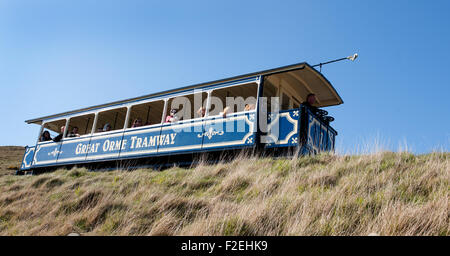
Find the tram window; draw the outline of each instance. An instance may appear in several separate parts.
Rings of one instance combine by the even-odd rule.
[[[61,127],[65,126],[66,122],[65,118],[61,120],[59,120],[51,122],[45,123],[43,127],[42,132],[39,137],[39,141],[41,142],[44,141],[48,141],[54,138],[60,134],[61,132]],[[49,139],[46,134],[47,132],[50,137]]]
[[[215,90],[212,92],[211,103],[210,115],[218,115],[223,113],[224,109],[228,109],[227,113],[233,113],[252,110],[256,109],[257,87],[256,83],[249,84],[229,87]]]
[[[75,137],[84,135],[92,133],[91,132],[95,116],[95,114],[89,114],[87,115],[86,115],[74,117],[69,120],[68,131],[66,135],[66,137]]]
[[[143,126],[156,124],[160,124],[163,112],[164,106],[164,101],[162,100],[157,101],[135,105],[131,107],[129,121],[126,128],[133,128]]]
[[[167,117],[170,116],[171,110],[175,109],[176,113],[174,118],[178,121],[183,120],[187,120],[195,118],[199,118],[203,117],[206,112],[207,92],[198,93],[194,94],[180,96],[169,99],[167,111],[165,116],[166,122],[171,118]]]
[[[106,111],[102,112],[99,113],[98,116],[96,128],[96,132],[101,132],[117,130],[123,129],[127,112],[127,108],[123,107],[125,108],[120,108]]]

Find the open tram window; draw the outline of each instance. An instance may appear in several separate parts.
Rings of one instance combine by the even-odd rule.
[[[126,128],[133,128],[150,125],[156,124],[160,124],[164,108],[164,101],[162,100],[136,105],[131,106],[129,121]]]
[[[169,99],[167,111],[165,117],[165,121],[166,123],[192,119],[205,117],[206,111],[206,104],[208,95],[205,91],[193,94],[180,96]]]
[[[73,117],[69,120],[68,130],[66,136],[67,137],[77,137],[89,134],[91,133],[93,124],[94,122],[95,114],[90,114],[86,115]]]
[[[124,108],[119,108],[102,112],[99,113],[97,119],[96,132],[105,132],[110,131],[119,130],[124,128],[125,121],[127,113],[127,108],[123,107]]]
[[[235,86],[214,90],[212,93],[211,101],[211,105],[210,116],[221,115],[225,116],[230,113],[235,113],[245,111],[250,111],[256,109],[257,90],[258,92],[257,83],[248,84]]]
[[[43,128],[41,133],[39,137],[39,142],[50,141],[64,132],[64,128],[66,124],[66,120],[65,119],[61,119],[56,121],[48,122],[43,125]]]

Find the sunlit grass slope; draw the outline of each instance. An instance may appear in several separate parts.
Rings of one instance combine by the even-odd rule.
[[[24,147],[16,146],[0,146],[0,176],[6,175],[10,175],[14,174],[19,167],[24,153]]]
[[[86,235],[366,235],[373,233],[384,235],[449,235],[449,153],[435,153],[417,156],[407,153],[382,152],[369,155],[353,156],[322,155],[295,159],[238,158],[232,162],[213,165],[201,165],[187,169],[175,167],[162,171],[143,169],[132,171],[89,172],[85,169],[62,170],[36,176],[24,176],[4,175],[0,177],[0,235],[65,235],[71,232],[76,232]]]

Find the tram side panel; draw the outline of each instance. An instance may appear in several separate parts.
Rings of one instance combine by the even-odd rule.
[[[36,147],[28,147],[23,158],[21,170],[50,166],[82,163],[144,157],[155,155],[164,155],[174,153],[189,153],[195,151],[213,151],[236,148],[251,147],[255,145],[256,123],[256,111],[231,114],[227,117],[212,117],[205,120],[192,120],[171,124],[165,124],[155,127],[146,127],[125,131],[115,131],[95,134],[90,136],[75,138],[66,138],[60,142],[39,142]]]
[[[123,146],[120,152],[119,157],[123,159],[126,158],[135,158],[153,155],[157,154],[158,146],[161,141],[160,137],[161,131],[161,126],[157,126],[155,127],[142,127],[138,129],[135,129],[124,132],[123,139]]]
[[[21,163],[20,170],[21,171],[27,170],[31,169],[33,161],[35,150],[36,147],[34,146],[30,147],[28,145],[25,149],[24,155]]]
[[[91,138],[90,142],[89,147],[87,151],[86,161],[99,161],[114,160],[118,159],[121,150],[126,147],[128,141],[123,141],[124,132],[122,131],[115,131],[103,133],[94,134]]]
[[[86,160],[87,153],[91,150],[90,144],[91,136],[85,136],[87,137],[75,138],[64,138],[61,144],[61,148],[57,159],[57,163],[60,164],[72,163],[83,162]]]
[[[337,133],[331,126],[327,125],[322,121],[315,116],[310,110],[306,110],[306,129],[303,130],[307,133],[306,142],[304,146],[305,152],[303,153],[316,154],[325,151],[329,151],[334,152],[335,148],[335,138]]]
[[[200,120],[188,120],[175,123],[164,124],[161,129],[161,134],[159,139],[158,154],[176,153],[197,151],[201,149],[202,145],[202,139],[200,136],[203,132],[203,120],[199,119]]]
[[[47,142],[40,142],[36,145],[35,152],[33,157],[33,161],[31,166],[32,168],[36,167],[51,166],[56,164],[60,151],[62,142],[45,141]]]
[[[205,151],[210,151],[234,148],[251,147],[255,145],[256,123],[256,111],[250,111],[252,112],[236,113],[232,114],[224,118],[222,117],[211,117],[204,122],[204,132],[197,136],[203,138],[202,149]]]
[[[335,137],[337,133],[332,127],[326,124],[315,116],[310,110],[303,106],[302,108],[283,111],[268,114],[268,129],[267,134],[262,136],[262,142],[266,144],[265,148],[288,147],[300,147],[299,154],[316,154],[325,151],[334,151],[335,143]]]
[[[293,109],[291,110],[281,111],[278,113],[269,113],[267,121],[268,123],[267,135],[263,136],[264,140],[261,142],[266,143],[266,148],[283,147],[294,147],[299,145],[299,136],[301,115],[300,114],[300,109]]]

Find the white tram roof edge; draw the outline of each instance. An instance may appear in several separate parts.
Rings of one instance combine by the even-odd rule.
[[[137,97],[89,107],[41,117],[24,121],[27,123],[42,124],[43,121],[57,118],[93,110],[105,108],[158,97],[169,96],[172,94],[196,89],[200,89],[223,84],[224,88],[229,83],[237,80],[241,80],[257,76],[274,76],[290,81],[295,81],[303,87],[303,91],[316,94],[316,97],[318,102],[317,107],[325,107],[343,104],[343,101],[331,83],[319,72],[306,62],[299,63],[266,70],[246,74],[218,80],[183,87]]]

